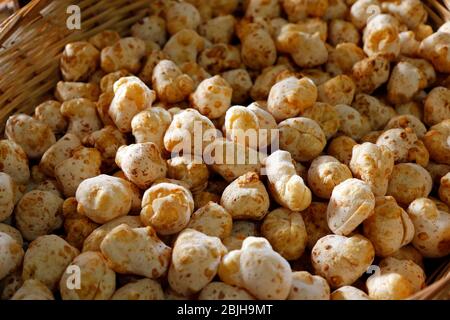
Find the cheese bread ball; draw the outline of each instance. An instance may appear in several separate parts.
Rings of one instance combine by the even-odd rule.
[[[440,211],[432,200],[425,198],[418,198],[409,205],[407,210],[415,228],[415,234],[412,243],[415,248],[425,257],[442,257],[448,255],[450,250],[447,244],[448,244],[450,237],[450,214],[444,211]]]
[[[86,238],[83,243],[82,251],[100,251],[100,245],[103,240],[108,233],[116,227],[122,224],[126,224],[132,228],[139,228],[144,226],[141,221],[139,216],[132,216],[128,215],[126,216],[120,217],[112,220],[106,223],[96,227]]]
[[[172,35],[176,33],[181,30],[185,30],[189,29],[196,30],[200,24],[201,20],[200,14],[196,7],[191,4],[187,2],[174,2],[169,4],[165,11],[166,27],[168,32]]]
[[[364,59],[366,56],[363,50],[354,43],[348,43],[346,42],[337,44],[335,48],[329,52],[328,60],[326,66],[326,71],[332,75],[332,76],[336,76],[342,74],[351,74],[354,64]]]
[[[174,179],[182,181],[186,183],[191,191],[195,193],[202,191],[207,187],[209,176],[209,172],[207,166],[203,163],[201,158],[198,157],[181,156],[177,157],[173,157],[167,161],[167,167],[168,169],[167,173],[168,177]]]
[[[84,39],[75,37],[62,46],[55,62],[61,79],[46,83],[37,75],[28,85],[41,85],[41,95],[5,96],[4,136],[0,141],[0,300],[389,300],[418,298],[432,281],[432,259],[448,259],[450,246],[450,22],[442,22],[423,1],[413,0],[151,0],[147,9],[123,22],[123,12],[118,15],[112,30],[99,28]]]
[[[424,6],[421,1],[417,0],[405,0],[398,2],[384,2],[381,4],[383,10],[388,12],[397,18],[400,22],[406,24],[410,29],[414,29],[420,24],[425,22],[427,18],[427,12]]]
[[[61,278],[59,285],[61,296],[63,300],[106,300],[110,299],[114,292],[116,287],[116,274],[107,265],[106,259],[98,252],[84,252],[77,256],[68,267]],[[80,288],[73,289],[71,285],[73,285],[70,280],[71,271],[74,267],[78,267],[80,270]],[[91,290],[94,286],[97,290]]]
[[[355,95],[355,98],[351,106],[357,110],[362,116],[366,116],[368,118],[370,125],[373,130],[379,130],[385,127],[391,119],[395,117],[396,113],[394,109],[390,107],[377,98],[373,96],[363,93],[359,93]]]
[[[140,112],[134,116],[131,122],[132,133],[137,143],[153,142],[155,144],[162,150],[164,149],[163,139],[164,135],[172,120],[172,116],[168,111],[163,108],[159,107],[153,107]]]
[[[232,88],[233,92],[232,93],[232,103],[236,104],[243,103],[247,101],[249,97],[250,89],[252,88],[253,84],[252,80],[247,70],[243,69],[233,69],[222,73],[222,77],[227,81]]]
[[[62,206],[62,210],[64,221],[63,227],[66,234],[65,240],[71,245],[79,249],[83,248],[83,243],[88,236],[98,227],[98,225],[85,216],[78,213],[77,210],[77,206],[78,204],[75,197],[69,197],[64,201]]]
[[[225,79],[218,75],[217,75],[201,82],[195,91],[190,97],[191,105],[203,115],[208,117],[210,119],[215,119],[220,117],[225,114],[231,103],[232,93],[232,89]]]
[[[313,275],[306,271],[299,271],[293,273],[292,280],[292,287],[289,295],[287,300],[330,300],[330,288],[326,280],[320,276]]]
[[[98,98],[100,94],[100,89],[97,83],[89,82],[90,83],[78,82],[69,82],[59,81],[56,86],[55,90],[54,95],[58,101],[63,102],[68,101],[74,99],[81,99],[81,98],[89,100],[95,102]]]
[[[141,67],[141,59],[145,56],[146,50],[145,42],[141,39],[133,37],[129,37],[121,39],[110,46],[104,47],[101,52],[100,59],[101,67],[105,72],[109,73],[124,69],[134,74],[138,72]]]
[[[354,81],[349,77],[345,75],[339,75],[329,80],[322,84],[318,88],[318,100],[322,102],[328,103],[334,106],[340,104],[345,104],[350,105],[353,100],[356,88]]]
[[[148,188],[156,179],[165,177],[167,170],[167,164],[161,156],[161,153],[157,145],[151,142],[147,142],[141,143],[121,146],[118,150],[116,156],[116,163],[123,171],[127,179],[142,189]]]
[[[255,298],[250,295],[246,290],[221,282],[215,282],[211,282],[203,288],[198,297],[199,300],[255,300]]]
[[[318,156],[323,150],[326,144],[326,137],[323,131],[316,121],[303,117],[297,117],[284,120],[278,124],[280,148],[290,152],[294,160],[299,161],[310,161]]]
[[[119,33],[113,30],[108,30],[108,29],[100,32],[92,36],[88,39],[89,43],[93,44],[96,48],[100,50],[108,46],[110,46],[120,40],[120,36]]]
[[[399,300],[407,298],[424,287],[425,275],[422,269],[412,261],[406,260],[400,260],[390,257],[381,261],[379,265],[380,271],[368,278],[366,283],[368,290],[369,297],[378,300]]]
[[[64,200],[54,193],[49,191],[34,190],[25,194],[18,203],[15,209],[16,224],[18,229],[20,230],[25,239],[31,241],[41,236],[49,234],[62,226],[63,221],[62,210],[62,205]]]
[[[232,217],[230,213],[224,208],[220,205],[211,201],[204,206],[195,211],[192,215],[189,223],[188,228],[196,230],[205,234],[209,236],[217,237],[223,240],[231,235],[233,223]]]
[[[327,235],[332,233],[328,226],[327,219],[327,203],[317,202],[312,202],[308,208],[300,212],[303,218],[306,230],[307,236],[307,248],[312,249],[318,240],[323,237]]]
[[[228,44],[230,43],[234,33],[234,29],[236,22],[236,18],[231,15],[225,15],[213,18],[200,25],[198,29],[200,34],[212,43],[214,44],[219,43],[223,43]]]
[[[437,71],[446,73],[450,72],[450,65],[448,57],[449,43],[450,37],[450,33],[446,32],[439,31],[432,34],[425,38],[421,43],[419,49],[419,55],[431,62]]]
[[[296,26],[292,24],[287,24],[282,27],[280,32],[276,39],[277,48],[280,52],[289,54],[297,65],[302,68],[310,68],[319,66],[327,62],[328,58],[328,52],[324,41],[321,37],[320,32],[308,33],[298,30]]]
[[[115,93],[109,91],[101,94],[100,95],[97,102],[96,107],[98,116],[101,122],[105,125],[114,125],[113,121],[109,115],[109,109],[111,101],[113,100],[114,94]]]
[[[269,189],[276,202],[277,202],[284,207],[294,211],[301,211],[305,209],[310,205],[312,196],[311,191],[305,184],[303,179],[297,174],[290,153],[286,151],[278,150],[265,159],[265,167],[268,180]]]
[[[449,141],[450,137],[450,119],[447,119],[431,127],[428,132],[424,135],[423,141],[426,147],[429,152],[431,159],[440,164],[450,165],[450,145]]]
[[[228,185],[223,192],[220,203],[231,215],[235,219],[242,219],[261,220],[267,213],[270,205],[269,196],[257,173],[253,172],[249,172],[241,176]]]
[[[97,115],[97,107],[95,103],[87,99],[83,98],[78,98],[65,101],[61,106],[61,112],[63,116],[67,119],[69,123],[66,133],[70,133],[76,135],[78,138],[83,139],[88,135],[93,132],[101,129],[102,125],[100,118]]]
[[[220,43],[219,44],[215,44],[210,47],[203,50],[199,56],[198,61],[199,65],[203,68],[209,73],[213,75],[217,75],[222,72],[232,69],[238,68],[241,64],[241,55],[238,47],[232,45]]]
[[[283,73],[290,70],[289,66],[282,64],[277,65],[264,68],[254,81],[254,83],[250,91],[250,97],[256,101],[259,100],[266,100],[272,87],[279,80],[278,76]]]
[[[113,126],[109,125],[101,129],[93,132],[87,136],[83,140],[83,145],[90,147],[94,147],[101,152],[102,156],[102,170],[108,171],[115,168],[115,158],[118,148],[126,143],[125,135]]]
[[[329,156],[320,156],[313,160],[308,170],[308,185],[314,194],[320,198],[329,199],[331,196],[333,189],[342,182],[353,177],[349,167],[341,163],[333,157]]]
[[[109,109],[109,115],[119,130],[125,133],[132,131],[131,124],[132,118],[141,111],[151,107],[156,97],[155,92],[147,87],[139,78],[132,76],[121,78],[114,83],[114,96]]]
[[[61,72],[65,81],[84,81],[97,69],[100,59],[100,52],[95,46],[88,42],[84,41],[80,41],[67,44],[60,59],[60,64]]]
[[[39,120],[49,125],[55,134],[65,132],[67,126],[67,122],[61,113],[60,108],[61,110],[61,103],[57,101],[53,100],[48,100],[38,105],[35,109],[34,117]]]
[[[153,50],[147,57],[145,63],[142,68],[139,74],[138,75],[141,80],[146,84],[150,86],[152,83],[153,70],[158,63],[163,60],[167,60],[168,58],[167,54],[160,50]],[[127,70],[121,70],[127,72],[120,77],[126,76],[129,76],[128,72],[125,71]]]
[[[357,92],[361,92],[369,94],[373,93],[373,92],[383,84],[388,81],[390,73],[390,62],[383,54],[377,54],[361,60],[355,63],[352,68],[352,76],[356,85]]]
[[[383,132],[384,131],[370,131],[360,139],[360,142],[363,143],[367,142],[372,143],[376,143],[376,142],[378,138]]]
[[[178,65],[179,65],[185,62],[196,62],[197,56],[200,52],[204,50],[205,46],[205,40],[198,33],[193,30],[187,29],[183,29],[174,34],[166,43],[162,51],[167,55],[167,57]]]
[[[13,238],[8,234],[0,231],[0,262],[1,260],[0,269],[0,279],[4,278],[12,272],[16,270],[21,265],[24,254],[24,251],[19,243]]]
[[[261,233],[270,243],[275,251],[282,255],[287,260],[294,260],[299,258],[303,253],[306,247],[307,241],[307,233],[302,216],[299,212],[293,212],[285,208],[278,208],[267,214],[261,226]]]
[[[356,109],[344,104],[340,104],[335,106],[335,108],[339,116],[340,121],[341,125],[338,131],[345,135],[350,137],[355,140],[360,140],[364,135],[368,133],[371,129],[369,119],[365,116],[360,113]]]
[[[183,186],[172,183],[163,182],[154,185],[145,192],[142,201],[142,209],[140,215],[142,221],[145,225],[152,226],[159,234],[168,235],[177,233],[184,229],[188,224],[194,208],[194,203],[191,193]]]
[[[144,278],[127,284],[116,290],[116,291],[111,298],[111,300],[164,300],[164,293],[160,284],[156,281],[148,278]]]
[[[37,238],[29,244],[28,249],[25,254],[23,264],[23,271],[22,276],[24,281],[30,279],[39,280],[51,290],[55,290],[67,267],[71,262],[79,253],[77,249],[69,245],[65,240],[58,236],[54,235],[45,235]]]
[[[172,260],[168,274],[168,280],[170,287],[178,293],[186,296],[191,295],[200,291],[211,282],[217,273],[222,256],[228,251],[225,248],[218,237],[211,237],[192,229],[187,228],[178,235],[173,247]]]
[[[8,224],[4,223],[0,223],[0,232],[2,232],[9,235],[11,237],[12,237],[21,247],[24,243],[23,237],[20,231],[14,227]]]
[[[84,180],[99,175],[102,160],[100,152],[94,148],[87,148],[80,146],[72,152],[72,156],[71,157],[60,162],[56,165],[54,170],[56,179],[61,187],[61,190],[66,197],[76,196],[74,195],[80,183]]]
[[[78,187],[76,193],[76,198],[78,205],[77,211],[97,223],[104,223],[121,216],[127,215],[131,208],[132,192],[128,183],[123,179],[105,175],[101,175],[84,180]]]
[[[407,62],[411,64],[420,70],[424,75],[426,79],[426,87],[429,87],[436,84],[437,77],[436,72],[432,64],[428,61],[424,59],[418,58],[405,57],[401,57],[399,61],[406,62]]]
[[[150,227],[137,228],[133,228],[125,224],[121,224],[110,231],[101,242],[100,246],[101,252],[107,261],[107,265],[115,272],[125,274],[132,274],[155,279],[165,274],[169,266],[169,262],[172,249],[167,246],[158,238],[154,229]]]
[[[50,126],[34,118],[24,114],[18,114],[10,117],[8,119],[5,126],[5,134],[8,139],[13,141],[20,145],[29,158],[40,158],[49,147],[56,142],[55,136]]]
[[[49,290],[47,286],[38,280],[30,279],[23,282],[22,286],[17,290],[11,298],[11,300],[55,300],[53,293]]]
[[[225,115],[224,125],[223,125],[225,133],[228,139],[255,149],[258,149],[259,145],[258,140],[261,132],[259,130],[260,128],[259,119],[254,111],[246,107],[242,106],[234,106],[228,109]]]
[[[388,147],[383,146],[378,146],[372,143],[366,142],[353,148],[352,157],[349,166],[354,176],[369,184],[375,196],[382,196],[386,194],[388,186],[389,179],[392,173],[394,166],[394,156]]]
[[[265,238],[259,237],[249,237],[244,240],[241,250],[230,251],[223,259],[219,268],[219,276],[223,282],[240,287],[245,289],[258,299],[271,300],[283,300],[288,297],[292,284],[292,272],[288,263],[281,255],[274,251],[269,243]]]
[[[427,125],[432,126],[437,124],[445,120],[450,118],[450,89],[443,87],[436,87],[430,91],[426,98],[424,102],[424,121]]]
[[[387,14],[380,14],[368,20],[367,25],[363,33],[364,50],[367,55],[370,56],[381,53],[390,59],[394,59],[400,54],[399,26],[399,21],[391,15]]]
[[[408,127],[413,129],[416,135],[419,139],[423,138],[427,131],[426,127],[425,126],[418,118],[413,115],[405,114],[406,115],[401,115],[393,117],[388,122],[385,127],[386,130],[394,128],[406,128]]]
[[[421,140],[419,140],[413,130],[409,127],[405,128],[395,128],[384,131],[378,138],[376,142],[377,146],[386,146],[394,155],[394,160],[396,163],[403,162],[410,162],[414,161],[421,165],[426,166],[428,163],[429,155],[427,150]]]
[[[337,159],[341,162],[347,165],[349,164],[352,156],[352,152],[353,146],[357,145],[356,141],[350,137],[345,135],[341,135],[331,140],[329,144],[327,149],[327,153],[331,156],[335,157]]]
[[[173,119],[166,131],[163,140],[165,149],[173,154],[179,155],[182,150],[183,153],[201,156],[204,150],[216,137],[217,133],[213,123],[209,118],[203,115],[195,109],[189,108],[188,109],[182,110],[173,116]],[[199,139],[201,143],[196,143]]]
[[[328,225],[335,234],[342,235],[348,235],[353,231],[366,219],[372,215],[375,205],[375,197],[369,185],[366,183],[358,179],[352,178],[344,181],[335,187],[332,192],[329,204],[327,209]]]
[[[393,69],[387,86],[388,94],[388,100],[393,104],[399,104],[409,102],[420,90],[425,88],[427,84],[427,80],[424,73],[420,69],[408,62],[399,62]]]
[[[13,212],[15,204],[15,199],[17,191],[15,183],[11,176],[6,173],[0,172],[0,221],[3,221],[10,217]]]
[[[21,184],[26,184],[30,177],[30,170],[28,164],[28,159],[27,155],[20,145],[11,140],[5,139],[0,141],[0,166],[2,171],[10,176],[16,183]]]
[[[399,34],[400,46],[400,53],[401,55],[410,56],[416,56],[419,50],[420,44],[420,43],[416,38],[416,34],[412,31],[404,31]]]
[[[370,300],[369,296],[363,291],[355,287],[351,286],[344,286],[337,289],[331,293],[330,299],[333,300]]]
[[[364,28],[369,18],[376,14],[381,12],[381,6],[379,0],[361,0],[353,1],[353,0],[349,3],[351,4],[350,13],[350,20],[357,28],[362,29]],[[345,1],[348,3],[350,1]]]
[[[313,266],[316,273],[327,280],[331,288],[338,288],[347,285],[353,284],[367,269],[371,264],[375,255],[374,249],[370,241],[361,235],[356,235],[349,237],[338,235],[328,235],[318,240],[312,251],[311,256]]]
[[[336,134],[340,126],[340,120],[339,115],[335,108],[331,105],[327,103],[320,102],[316,102],[313,106],[305,110],[301,115],[303,117],[309,118],[317,122],[321,128],[327,139],[327,140],[332,137]]]
[[[377,256],[385,257],[393,254],[401,248],[411,242],[414,236],[414,226],[411,220],[407,214],[397,203],[393,197],[389,196],[385,196],[383,197],[377,197],[375,203],[374,214],[368,218],[363,222],[364,230],[364,234],[373,244]]]
[[[448,205],[450,205],[450,170],[447,174],[440,179],[439,195],[440,199]]]
[[[228,251],[236,250],[241,249],[243,241],[247,238],[251,236],[258,236],[259,232],[256,223],[252,221],[244,220],[234,220],[233,223],[231,233],[229,236],[223,239],[223,244],[227,247]]]
[[[323,17],[325,14],[328,7],[328,1],[324,0],[315,1],[305,0],[287,0],[282,2],[283,7],[289,18],[289,21],[296,22],[303,19],[308,16],[315,17]]]
[[[204,160],[206,164],[211,166],[212,170],[220,175],[229,183],[246,173],[253,172],[259,173],[264,159],[264,155],[253,149],[239,143],[221,138],[217,138],[209,145],[208,145],[204,152]]]
[[[152,41],[156,43],[161,46],[165,44],[167,36],[166,31],[166,22],[163,18],[156,15],[152,15],[143,18],[131,26],[131,34],[133,37],[141,39],[145,41]]]
[[[278,122],[296,116],[312,106],[316,102],[318,93],[317,88],[311,80],[307,78],[298,79],[294,77],[289,77],[273,85],[269,92],[267,109],[274,117]]]
[[[416,199],[428,196],[432,188],[432,180],[430,174],[422,166],[411,163],[401,163],[394,166],[389,182],[387,194],[392,196],[401,204],[407,205]]]
[[[206,71],[201,65],[195,62],[186,62],[182,64],[181,63],[180,68],[181,72],[187,75],[192,79],[193,83],[194,89],[204,80],[211,77],[211,74]]]
[[[175,103],[183,100],[194,90],[194,84],[192,78],[182,72],[175,63],[169,60],[162,60],[153,68],[152,83],[152,88],[155,90],[159,100],[169,103]]]
[[[330,21],[329,28],[329,32],[328,39],[331,44],[335,46],[341,43],[353,43],[358,44],[360,39],[360,35],[358,29],[350,22],[343,20],[339,19],[335,19]]]
[[[258,120],[258,148],[264,150],[270,145],[275,145],[279,136],[279,132],[277,126],[276,121],[272,115],[267,111],[258,103],[253,103],[249,105],[246,108],[255,114]]]

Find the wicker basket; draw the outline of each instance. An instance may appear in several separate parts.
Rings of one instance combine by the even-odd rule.
[[[36,105],[50,96],[54,87],[60,78],[59,69],[59,58],[65,44],[86,38],[106,29],[114,29],[122,35],[126,35],[131,25],[149,13],[151,0],[54,0],[33,0],[26,6],[15,13],[0,25],[0,132],[2,132],[7,118],[10,114],[18,112],[31,113]],[[450,262],[448,258],[433,274],[428,277],[428,287],[415,295],[410,299],[443,299],[450,300]],[[432,24],[438,26],[450,20],[450,0],[424,0]],[[70,30],[66,27],[67,7],[73,4],[80,6],[82,17],[82,23],[81,30]]]
[[[148,0],[84,0],[80,1],[66,0],[34,0],[14,14],[0,25],[0,121],[0,131],[3,130],[5,121],[8,115],[17,112],[31,112],[36,105],[43,100],[54,87],[59,79],[59,59],[65,44],[86,38],[106,29],[113,29],[124,35],[135,22],[147,15],[150,8]],[[66,12],[68,5],[76,4],[81,8],[82,21],[81,30],[69,30],[66,26],[66,21],[69,16]]]

